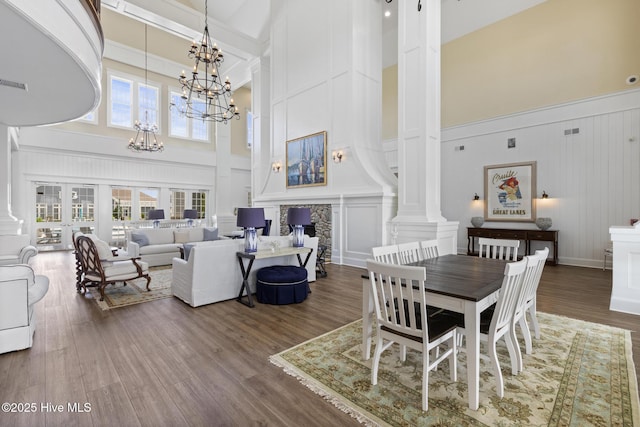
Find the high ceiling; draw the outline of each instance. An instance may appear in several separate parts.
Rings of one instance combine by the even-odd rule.
[[[76,118],[94,107],[95,93],[90,93],[86,99],[74,98],[80,96],[77,82],[83,82],[82,71],[75,53],[60,47],[58,42],[43,26],[35,25],[28,16],[17,17],[14,13],[0,13],[0,53],[0,79],[29,80],[31,88],[44,88],[21,93],[21,103],[16,103],[15,89],[0,86],[0,123],[15,125],[35,125]],[[105,35],[104,57],[137,65],[130,53],[143,51],[143,23],[151,26],[149,37],[160,41],[160,47],[154,57],[157,63],[165,62],[164,68],[175,70],[188,62],[185,58],[185,48],[173,50],[172,46],[186,46],[185,40],[200,39],[204,25],[205,0],[102,0],[102,23]],[[212,35],[225,54],[224,70],[238,86],[249,83],[249,65],[252,60],[267,51],[270,28],[271,0],[208,0],[208,23]],[[447,42],[541,3],[546,0],[442,0],[442,43]],[[399,1],[415,2],[417,7],[418,0],[396,0],[388,3],[384,0],[369,0],[381,2],[383,11],[390,10],[389,18],[382,16],[384,33],[383,62],[385,66],[395,63],[397,32],[397,6]],[[18,0],[0,0],[0,10],[11,10],[8,5],[19,3]],[[84,82],[80,89],[92,92],[91,84]],[[130,18],[140,23],[139,28],[131,24]],[[56,89],[66,89],[58,95]],[[150,46],[149,53],[155,55]]]

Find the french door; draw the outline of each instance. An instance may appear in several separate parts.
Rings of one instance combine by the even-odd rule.
[[[94,231],[97,226],[96,217],[97,210],[96,201],[96,188],[92,185],[53,183],[34,183],[35,197],[35,223],[33,227],[36,245],[39,250],[59,250],[72,248],[72,238],[73,232],[78,231],[89,233]]]

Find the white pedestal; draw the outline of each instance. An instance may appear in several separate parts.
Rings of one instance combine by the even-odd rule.
[[[640,221],[633,226],[612,226],[609,230],[613,244],[613,285],[610,306],[610,310],[640,315]]]

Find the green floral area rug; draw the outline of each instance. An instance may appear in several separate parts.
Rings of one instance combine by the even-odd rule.
[[[150,267],[150,273],[151,281],[149,286],[150,291],[146,290],[147,279],[143,278],[127,281],[126,287],[122,281],[106,287],[104,300],[100,302],[100,294],[96,287],[88,288],[86,297],[93,299],[102,311],[156,300],[171,297],[172,269],[169,265],[168,267]]]
[[[377,386],[371,386],[371,360],[361,360],[361,319],[271,357],[271,362],[297,378],[308,387],[366,425],[421,426],[640,426],[637,383],[631,351],[630,331],[543,313],[538,313],[542,338],[533,340],[532,355],[523,354],[524,371],[514,377],[511,373],[508,353],[502,339],[498,348],[505,386],[504,399],[497,398],[495,379],[489,361],[481,359],[480,386],[480,408],[476,411],[469,409],[466,376],[466,358],[464,352],[458,355],[458,382],[449,380],[448,362],[444,362],[429,378],[429,411],[421,411],[421,353],[407,349],[407,362],[400,362],[398,345],[394,345],[382,356]]]

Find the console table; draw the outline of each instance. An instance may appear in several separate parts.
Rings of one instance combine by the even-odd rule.
[[[239,294],[236,300],[249,307],[254,307],[251,291],[248,280],[254,260],[261,259],[279,257],[292,255],[296,255],[300,266],[305,268],[312,253],[313,249],[308,247],[283,247],[276,250],[262,250],[250,253],[242,252],[237,252],[236,254],[243,279]],[[247,292],[247,303],[242,299],[245,288]],[[301,255],[307,253],[305,260],[302,260]],[[248,259],[248,263],[245,267],[243,260]]]
[[[558,230],[526,230],[510,229],[482,228],[468,227],[468,246],[467,255],[478,255],[475,251],[475,239],[481,237],[520,240],[524,241],[525,245],[525,255],[530,255],[531,251],[531,241],[546,241],[553,242],[553,257],[547,260],[547,263],[551,265],[557,265],[558,261]]]

